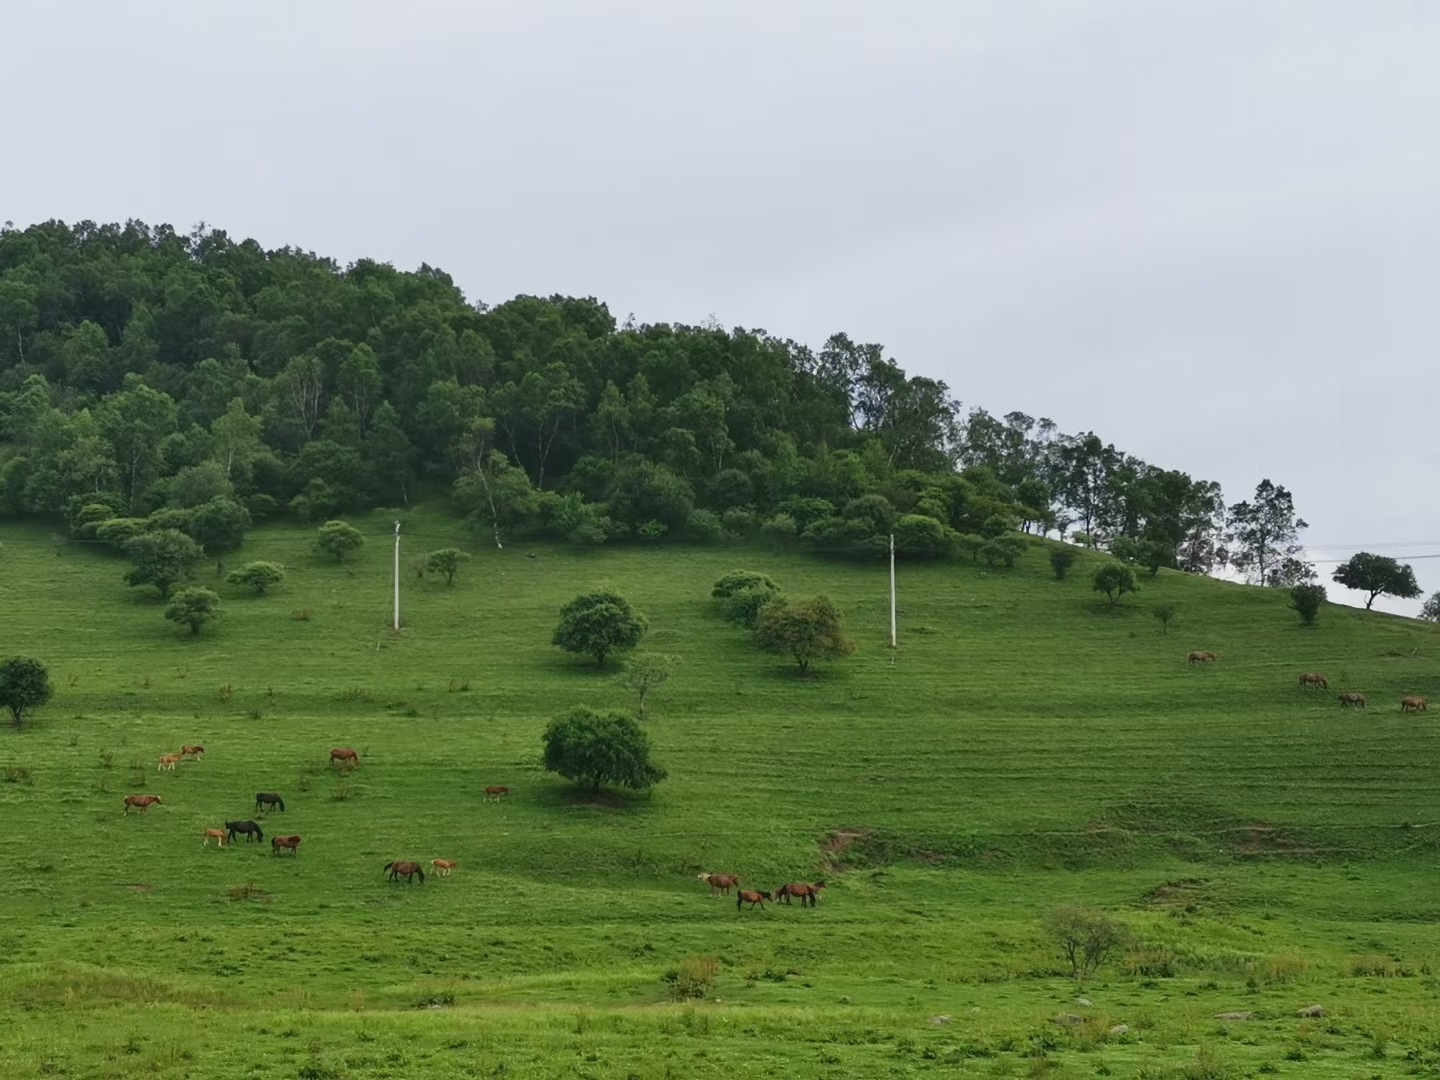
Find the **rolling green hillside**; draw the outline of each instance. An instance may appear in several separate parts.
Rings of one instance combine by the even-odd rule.
[[[1440,695],[1440,637],[1424,624],[1332,606],[1303,630],[1282,594],[1163,571],[1113,611],[1090,589],[1085,559],[1059,584],[1038,549],[1009,571],[964,563],[901,565],[898,654],[888,650],[885,569],[749,548],[487,549],[437,515],[406,519],[403,633],[389,635],[389,518],[360,521],[370,540],[351,571],[319,560],[301,527],[257,529],[227,564],[260,557],[289,565],[287,583],[260,599],[221,584],[224,618],[192,641],[163,619],[158,596],[123,585],[124,562],[20,526],[0,526],[1,655],[30,654],[48,663],[57,694],[26,731],[0,731],[0,1063],[6,1075],[211,1077],[532,1076],[890,1075],[1215,1076],[1399,1076],[1440,1063],[1434,977],[1440,736],[1428,714],[1401,715],[1402,694]],[[679,658],[645,722],[670,778],[647,795],[592,800],[538,765],[541,730],[572,705],[633,709],[619,663],[603,671],[548,644],[561,603],[603,582],[648,615],[647,647]],[[804,681],[712,609],[710,584],[736,566],[767,571],[792,595],[829,594],[845,613],[857,652]],[[1042,920],[1064,902],[1092,904],[1128,924],[1133,940],[1078,990]],[[288,808],[262,824],[305,837],[297,859],[272,858],[268,845],[202,849],[201,831],[251,814],[255,791],[280,791]],[[754,888],[825,878],[819,907],[740,911],[695,880],[700,871],[738,872]],[[694,957],[716,957],[719,973],[704,1000],[675,1004],[664,976]],[[409,570],[414,556],[456,542],[474,552],[451,588]],[[383,862],[458,858],[456,874],[411,887],[386,883]],[[158,774],[156,757],[193,741],[206,758]],[[363,765],[345,777],[325,766],[330,746],[355,746]],[[144,790],[165,800],[145,817],[121,815],[123,796]],[[1365,691],[1369,710],[1340,710],[1340,689]],[[1167,635],[1150,612],[1163,601],[1180,609]],[[1307,670],[1327,673],[1329,693],[1297,687]],[[1187,666],[1190,649],[1214,650],[1217,664]],[[483,801],[492,783],[513,789],[507,802]],[[1317,1002],[1329,1015],[1301,1020],[1295,1010]]]

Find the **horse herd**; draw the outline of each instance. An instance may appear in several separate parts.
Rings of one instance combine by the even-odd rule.
[[[1328,691],[1328,681],[1324,674],[1319,672],[1305,672],[1298,677],[1298,686],[1303,689],[1317,688]],[[1399,710],[1403,713],[1427,711],[1427,698],[1417,695],[1401,697]],[[1364,694],[1354,691],[1347,691],[1339,694],[1338,698],[1341,708],[1354,707],[1367,708],[1367,700]],[[1213,652],[1203,651],[1193,651],[1188,654],[1186,662],[1192,665],[1215,662],[1217,658]]]
[[[264,835],[261,825],[253,820],[225,821],[224,828],[208,828],[202,832],[202,847],[208,847],[213,839],[218,849],[234,844],[241,835],[249,842],[263,843]],[[411,884],[417,877],[422,885],[426,876],[420,864],[409,861],[393,861],[385,864],[382,872],[387,872],[392,883],[402,876]],[[205,753],[204,746],[183,746],[179,753],[160,755],[159,772],[174,772],[181,761],[201,759]],[[129,795],[124,798],[123,814],[127,816],[132,809],[144,815],[152,805],[164,805],[161,796],[153,794]],[[285,812],[284,798],[277,792],[257,792],[254,807],[256,814],[268,814],[274,811]],[[348,771],[359,766],[360,760],[356,750],[344,747],[330,749],[329,764],[341,766]],[[299,835],[271,836],[272,855],[278,856],[285,851],[296,857],[303,838]],[[458,866],[458,860],[431,859],[432,872],[441,877],[448,877]],[[486,787],[485,796],[487,801],[498,801],[510,792],[508,787]]]
[[[796,882],[783,885],[773,890],[746,890],[739,888],[741,881],[739,875],[729,874],[701,873],[697,877],[709,886],[711,896],[728,895],[733,887],[736,891],[736,907],[738,912],[748,902],[751,911],[758,906],[763,910],[766,902],[777,903],[782,901],[789,905],[793,897],[799,900],[802,907],[815,907],[819,898],[819,894],[826,886],[824,881],[812,883]]]

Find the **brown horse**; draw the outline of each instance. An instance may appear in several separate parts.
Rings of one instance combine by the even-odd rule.
[[[126,796],[124,800],[124,814],[128,816],[129,811],[133,808],[137,809],[143,814],[147,812],[150,806],[162,803],[161,796],[146,794],[144,795],[134,795]]]
[[[510,793],[510,789],[506,786],[489,786],[484,789],[485,801],[491,801],[498,802]]]
[[[222,848],[226,846],[226,842],[228,834],[224,829],[206,829],[203,834],[202,846],[207,847],[213,838],[216,842],[218,847]]]
[[[1187,657],[1187,663],[1193,665],[1214,662],[1217,658],[1215,653],[1207,651],[1191,651]]]
[[[331,748],[329,755],[329,760],[332,765],[337,762],[350,767],[356,767],[360,764],[358,755],[355,750],[348,748]]]
[[[158,771],[174,771],[181,758],[179,754],[169,754],[160,756],[159,761]]]
[[[1407,696],[1401,700],[1401,712],[1420,711],[1427,711],[1427,700],[1422,696]]]
[[[272,855],[278,855],[282,849],[289,849],[293,855],[298,855],[298,848],[301,842],[301,838],[298,834],[288,836],[272,836]]]
[[[775,891],[776,901],[782,900],[788,905],[793,897],[801,900],[802,907],[807,906],[814,907],[818,900],[819,892],[826,887],[823,881],[812,884],[800,883],[791,883],[783,886]]]
[[[1364,708],[1366,707],[1366,699],[1363,694],[1356,692],[1344,692],[1339,695],[1340,704],[1342,708],[1353,706]]]
[[[737,894],[737,911],[741,909],[743,903],[749,903],[752,911],[757,905],[763,910],[765,901],[773,901],[772,894],[768,891],[761,891],[739,890]]]
[[[432,868],[436,875],[440,877],[448,877],[454,869],[458,867],[458,861],[445,860],[439,859],[433,859],[431,862]]]
[[[425,875],[421,866],[417,863],[410,861],[397,861],[385,864],[382,872],[389,871],[389,881],[395,882],[399,876],[405,876],[408,882],[413,884],[415,875],[419,875],[419,883],[424,884]]]
[[[182,758],[193,758],[198,759],[204,755],[205,751],[204,746],[192,745],[187,745],[181,747],[180,754]]]
[[[727,874],[700,873],[698,879],[709,884],[711,896],[715,895],[719,892],[728,895],[732,887],[738,887],[740,880],[739,875]]]
[[[1299,675],[1299,684],[1302,688],[1315,687],[1323,689],[1328,689],[1328,682],[1323,674],[1318,672],[1310,672]]]

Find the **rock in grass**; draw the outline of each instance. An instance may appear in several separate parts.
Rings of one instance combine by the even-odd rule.
[[[1323,1018],[1326,1014],[1326,1009],[1322,1006],[1317,1004],[1302,1008],[1297,1011],[1297,1016],[1303,1018]]]
[[[1084,1018],[1072,1013],[1060,1013],[1052,1018],[1052,1022],[1058,1024],[1068,1026],[1078,1025],[1084,1023]]]
[[[1129,1029],[1127,1025],[1122,1023],[1114,1026],[1109,1029],[1108,1034],[1114,1037],[1122,1036],[1128,1034]]]
[[[1246,1021],[1251,1019],[1253,1014],[1250,1012],[1234,1011],[1236,1012],[1223,1012],[1215,1015],[1214,1019],[1226,1021]]]
[[[1076,999],[1076,1004],[1079,1006],[1089,1008],[1094,1006],[1091,1000],[1087,998],[1082,997]]]
[[[929,1023],[936,1026],[945,1025],[952,1022],[952,1017],[948,1015],[938,1015],[930,1018]]]

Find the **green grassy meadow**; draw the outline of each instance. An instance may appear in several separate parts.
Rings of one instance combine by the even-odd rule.
[[[1440,717],[1399,713],[1402,694],[1440,695],[1440,635],[1425,624],[1333,606],[1303,630],[1280,594],[1163,572],[1113,611],[1089,587],[1085,558],[1058,584],[1039,548],[1009,571],[962,563],[901,566],[898,653],[888,650],[886,570],[751,548],[630,547],[582,552],[521,543],[496,552],[442,516],[414,512],[405,521],[402,634],[389,635],[390,518],[360,519],[369,541],[351,570],[320,561],[302,527],[258,528],[227,566],[257,557],[289,564],[286,584],[258,599],[199,575],[224,597],[222,620],[192,640],[162,618],[159,596],[123,585],[123,561],[23,526],[0,525],[0,655],[34,655],[49,664],[56,696],[25,731],[0,730],[0,1074],[19,1077],[563,1077],[852,1076],[1386,1077],[1440,1075]],[[614,587],[650,619],[645,647],[677,656],[675,676],[652,697],[646,724],[670,778],[646,796],[590,798],[538,765],[543,726],[573,705],[633,710],[618,662],[603,671],[548,644],[560,605],[597,583]],[[857,652],[806,681],[718,617],[708,596],[714,579],[739,567],[770,572],[792,596],[824,591],[844,610]],[[1133,941],[1080,988],[1041,921],[1067,901],[1100,907],[1129,925]],[[288,807],[261,825],[305,838],[297,858],[273,858],[268,844],[202,849],[201,831],[250,816],[256,791],[280,791]],[[695,879],[699,871],[738,872],[752,888],[825,878],[819,907],[740,911]],[[696,956],[717,959],[716,981],[704,1000],[673,1002],[665,976]],[[414,576],[414,557],[454,543],[474,553],[452,586]],[[414,886],[386,882],[385,861],[458,859],[455,875]],[[156,758],[198,742],[207,756],[161,775]],[[356,747],[362,767],[339,776],[325,762],[331,745]],[[125,794],[161,794],[148,816],[121,815]],[[1300,690],[1297,675],[1316,668],[1330,677],[1330,693]],[[1364,690],[1368,711],[1340,710],[1336,692]],[[1161,601],[1180,607],[1167,635],[1149,611]],[[1215,650],[1216,665],[1188,667],[1190,649]],[[499,805],[481,795],[494,783],[513,789]]]

